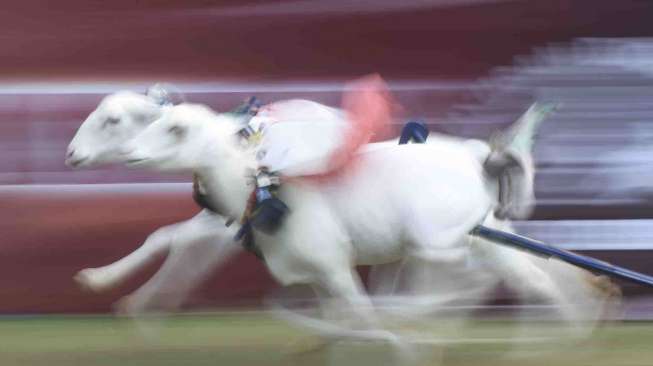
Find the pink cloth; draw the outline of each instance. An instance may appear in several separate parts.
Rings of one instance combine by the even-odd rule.
[[[393,117],[393,111],[398,107],[393,103],[386,84],[378,74],[373,74],[354,81],[346,85],[342,101],[343,108],[347,114],[347,118],[351,125],[345,134],[341,147],[336,150],[330,158],[329,168],[326,173],[299,177],[297,179],[324,182],[339,177],[355,168],[358,163],[355,154],[360,147],[370,142],[374,136],[379,137],[385,135],[390,128]]]

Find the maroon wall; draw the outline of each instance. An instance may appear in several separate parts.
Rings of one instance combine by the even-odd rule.
[[[510,64],[515,54],[528,53],[532,46],[584,36],[652,35],[650,21],[653,6],[650,2],[633,0],[614,1],[576,0],[534,1],[516,0],[509,1],[475,0],[446,1],[384,0],[353,3],[345,0],[323,2],[254,0],[246,1],[169,0],[153,1],[116,0],[108,2],[76,0],[56,4],[43,0],[25,0],[4,4],[0,13],[0,77],[41,79],[46,78],[142,77],[149,74],[156,77],[211,78],[239,78],[350,77],[377,70],[388,77],[445,77],[480,76],[494,65]]]

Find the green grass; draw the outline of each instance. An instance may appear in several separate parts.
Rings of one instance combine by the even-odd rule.
[[[207,315],[180,316],[149,323],[144,332],[132,321],[107,317],[45,317],[0,319],[0,366],[29,365],[66,366],[81,365],[86,366],[249,365],[372,365],[377,366],[397,364],[389,347],[381,344],[338,344],[310,352],[298,352],[316,339],[273,318],[260,314]],[[543,343],[510,345],[503,341],[491,342],[492,338],[515,336],[516,327],[511,322],[481,321],[462,328],[457,323],[440,321],[430,325],[433,335],[448,339],[459,337],[473,342],[448,345],[422,345],[418,347],[422,356],[417,365],[451,365],[516,366],[531,365],[562,366],[567,365],[618,366],[653,365],[653,323],[626,323],[607,326],[597,331],[590,337],[575,342],[559,336],[562,330],[536,323],[527,325],[534,331],[558,337],[557,341],[548,341]]]

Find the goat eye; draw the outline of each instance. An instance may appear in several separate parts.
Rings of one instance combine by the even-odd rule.
[[[185,129],[179,126],[173,126],[168,129],[168,133],[172,134],[173,135],[178,138],[182,138],[185,134]]]
[[[104,121],[103,127],[112,126],[114,126],[120,123],[120,118],[110,117]]]

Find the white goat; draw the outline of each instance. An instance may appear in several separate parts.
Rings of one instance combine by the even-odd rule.
[[[148,305],[164,303],[173,307],[179,305],[192,287],[198,284],[211,269],[232,257],[240,248],[233,240],[233,229],[224,228],[224,218],[205,210],[192,219],[162,228],[149,236],[141,247],[123,259],[104,267],[81,270],[75,278],[81,285],[97,291],[102,291],[115,286],[147,264],[168,252],[168,256],[161,270],[142,287],[120,302],[129,313],[143,311]],[[80,168],[94,166],[104,163],[124,163],[125,156],[120,153],[124,142],[134,136],[163,113],[159,101],[145,95],[129,92],[119,92],[106,97],[82,125],[70,144],[67,159],[69,165]],[[558,285],[571,298],[584,294],[592,295],[595,288],[605,287],[606,283],[584,272],[563,264],[555,265],[538,258],[530,258],[540,267],[553,274]],[[295,100],[275,104],[286,107],[283,114],[289,121],[307,117],[328,122],[341,112],[320,104],[308,101]],[[393,276],[372,276],[378,292],[393,294],[398,264],[373,266],[373,274],[377,273],[378,269],[385,266]],[[487,158],[489,147],[481,141],[467,141],[465,144],[481,163]],[[428,278],[442,278],[452,270],[441,265],[439,270],[430,266],[417,266],[413,263],[411,268],[422,268]],[[524,192],[532,192],[532,167],[525,165],[527,178]],[[521,294],[529,295],[527,286],[522,286],[520,281],[507,283]],[[430,138],[430,143],[439,143],[440,139],[458,142],[464,141],[436,134]],[[496,248],[495,254],[505,251],[507,256],[524,256],[524,254],[504,248]],[[523,162],[529,162],[530,146],[522,146],[520,153],[526,157]],[[483,241],[476,240],[471,249],[480,250],[484,248]],[[508,222],[496,222],[493,226],[510,230]],[[431,288],[416,289],[422,293],[431,293],[435,289]],[[534,118],[532,109],[522,119]],[[433,302],[443,302],[443,297],[436,297]],[[534,131],[526,131],[527,139]]]
[[[150,235],[136,251],[114,263],[98,268],[87,268],[77,273],[75,280],[83,287],[96,292],[101,292],[117,286],[148,264],[168,253],[168,257],[160,271],[142,287],[120,301],[121,309],[130,312],[140,312],[149,304],[165,303],[169,305],[179,305],[192,286],[198,284],[211,269],[230,258],[242,248],[232,240],[233,230],[225,228],[224,218],[205,209],[192,219],[162,228]],[[122,91],[107,96],[81,125],[68,147],[66,163],[75,168],[87,168],[109,163],[123,163],[126,156],[120,153],[123,144],[160,116],[163,108],[159,98],[127,91]],[[288,122],[305,121],[310,115],[311,125],[309,130],[300,124],[293,124],[293,128],[305,133],[338,132],[331,128],[313,128],[317,126],[342,126],[342,112],[315,102],[303,100],[290,100],[274,103],[274,114]],[[488,148],[479,141],[468,144],[472,153],[483,155],[483,150]],[[372,276],[378,287],[389,288],[379,276]],[[191,264],[182,258],[199,258]],[[384,272],[394,273],[397,268],[390,268]],[[164,294],[167,298],[162,301],[159,297]],[[381,271],[374,268],[373,275]],[[158,88],[152,88],[156,93]],[[321,150],[329,149],[323,146]]]
[[[319,187],[291,181],[282,186],[281,197],[292,209],[281,229],[274,236],[255,232],[255,239],[273,276],[282,284],[307,283],[313,285],[319,293],[328,294],[340,300],[361,319],[373,322],[368,299],[362,291],[359,280],[352,268],[359,264],[385,264],[409,257],[415,257],[433,262],[461,262],[469,255],[481,253],[492,260],[492,266],[500,277],[520,290],[558,304],[567,319],[574,320],[578,315],[568,307],[569,302],[551,277],[521,253],[494,245],[483,245],[481,251],[470,251],[464,240],[472,227],[484,221],[496,204],[494,190],[488,188],[480,162],[466,147],[455,141],[438,140],[427,145],[396,146],[385,143],[368,145],[358,156],[361,162],[359,170],[331,185]],[[247,185],[246,172],[256,164],[253,152],[242,148],[237,133],[241,126],[233,117],[216,114],[202,106],[188,104],[172,107],[157,121],[149,126],[131,142],[128,150],[130,165],[169,171],[191,171],[200,176],[223,215],[236,218],[243,214],[250,189]],[[373,332],[364,334],[374,336],[380,334]]]

